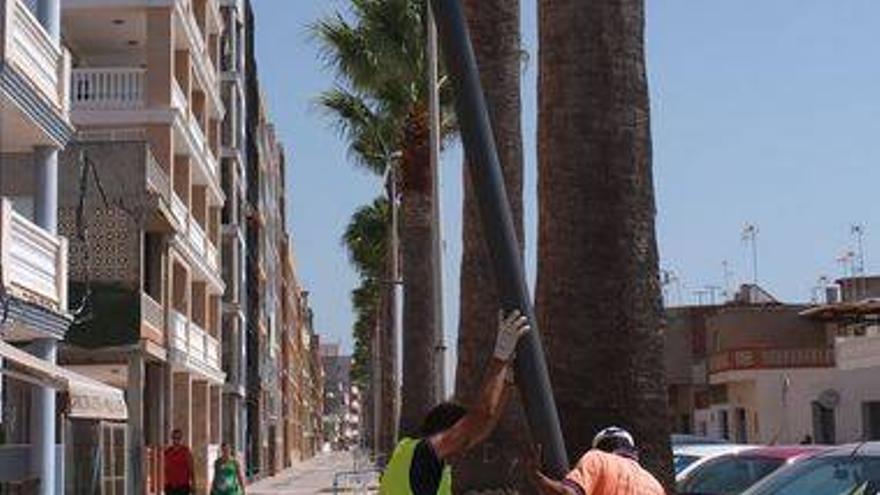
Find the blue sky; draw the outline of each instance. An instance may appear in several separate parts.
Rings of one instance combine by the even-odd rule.
[[[809,0],[740,1],[648,0],[647,31],[648,68],[651,87],[655,182],[657,189],[658,229],[662,266],[677,273],[681,291],[671,291],[672,302],[696,302],[695,291],[706,285],[724,286],[723,260],[729,262],[731,286],[751,278],[750,254],[740,235],[746,222],[758,225],[759,282],[786,301],[808,301],[819,275],[838,276],[843,272],[835,258],[855,245],[850,225],[864,224],[866,266],[869,273],[880,265],[880,221],[874,190],[880,182],[880,61],[875,54],[880,42],[880,3],[872,0],[825,1]],[[254,0],[257,22],[257,50],[260,75],[272,115],[288,152],[288,205],[301,281],[311,292],[319,332],[350,347],[351,311],[348,294],[357,282],[338,239],[352,211],[381,192],[380,180],[352,167],[344,145],[313,101],[318,92],[333,85],[333,74],[324,69],[305,26],[320,16],[345,6],[342,0]],[[461,149],[452,145],[443,156],[442,188],[445,252],[445,325],[449,343],[454,344],[458,318],[458,267],[461,231]],[[537,68],[536,0],[522,0],[524,44],[531,54],[523,89],[526,166],[526,242],[530,281],[534,281],[536,217],[535,101]]]

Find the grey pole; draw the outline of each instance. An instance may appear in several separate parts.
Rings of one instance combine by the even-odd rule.
[[[568,470],[569,466],[553,394],[516,237],[511,213],[491,125],[474,54],[461,5],[458,0],[431,0],[438,25],[441,45],[457,98],[456,105],[459,126],[470,169],[469,173],[477,197],[485,235],[492,262],[502,306],[505,310],[519,309],[527,314],[533,330],[518,345],[515,366],[517,381],[524,404],[533,441],[541,446],[543,470],[549,475],[561,480]]]
[[[430,155],[433,190],[432,207],[432,256],[435,327],[435,377],[434,400],[439,403],[447,398],[445,353],[446,349],[445,340],[443,304],[443,251],[442,228],[439,161],[440,157],[440,118],[438,76],[438,54],[436,25],[431,9],[428,9],[427,24],[427,45],[429,112],[430,120]]]

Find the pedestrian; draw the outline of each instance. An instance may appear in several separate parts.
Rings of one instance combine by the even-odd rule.
[[[191,451],[183,442],[183,431],[175,428],[172,432],[172,445],[166,448],[164,454],[165,468],[165,495],[190,495],[194,493],[195,484],[193,459]]]
[[[647,471],[638,464],[638,454],[632,435],[622,428],[610,427],[598,432],[593,441],[593,448],[582,457],[575,468],[561,481],[554,480],[546,476],[537,469],[534,470],[535,484],[542,495],[664,495],[665,491],[660,483]]]
[[[511,382],[511,370],[509,365],[520,337],[529,330],[527,318],[515,310],[506,318],[499,317],[500,322],[493,356],[487,370],[477,403],[470,409],[451,402],[442,403],[432,409],[423,422],[419,438],[404,438],[398,444],[381,478],[379,495],[452,495],[451,471],[448,465],[449,459],[470,449],[486,438],[494,428],[503,410],[506,384]]]
[[[214,462],[214,476],[211,488],[211,495],[245,495],[245,482],[241,467],[230,444],[224,442],[221,447],[221,456]]]

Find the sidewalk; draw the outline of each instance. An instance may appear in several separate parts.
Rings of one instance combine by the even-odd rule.
[[[354,460],[352,454],[348,452],[335,452],[321,455],[286,470],[274,477],[262,480],[248,486],[247,495],[301,495],[326,494],[332,493],[334,474],[339,472],[352,471]]]

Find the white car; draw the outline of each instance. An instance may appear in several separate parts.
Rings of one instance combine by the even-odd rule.
[[[683,480],[691,472],[706,462],[712,459],[725,454],[735,453],[757,447],[753,445],[733,444],[704,444],[698,445],[683,445],[674,447],[673,452],[674,466],[676,477],[676,482]]]

